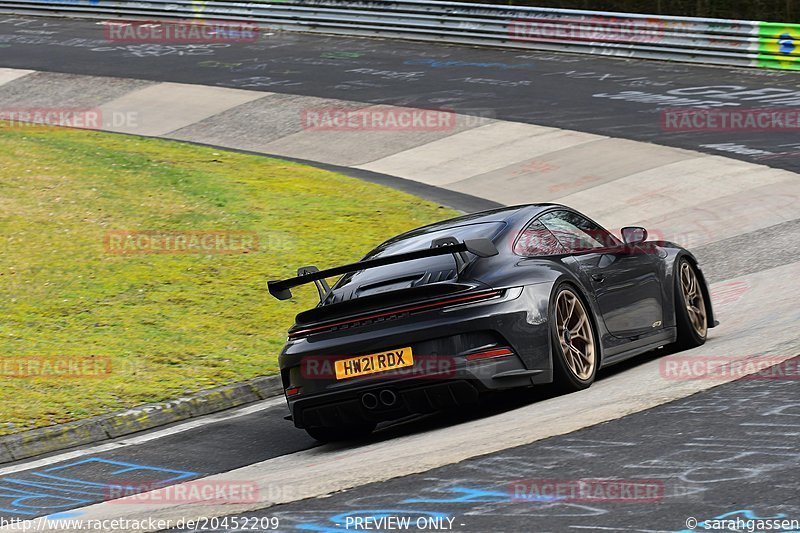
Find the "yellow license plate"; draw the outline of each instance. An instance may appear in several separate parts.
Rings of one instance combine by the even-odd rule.
[[[384,352],[356,357],[335,361],[335,371],[336,379],[338,380],[377,373],[405,367],[413,366],[413,356],[411,347],[407,347]]]

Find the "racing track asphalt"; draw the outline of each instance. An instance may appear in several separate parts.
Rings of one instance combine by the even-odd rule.
[[[3,67],[219,86],[413,107],[450,109],[456,112],[644,141],[733,157],[788,170],[800,171],[800,141],[796,127],[778,131],[712,132],[684,132],[664,131],[660,108],[705,107],[720,109],[765,108],[790,112],[800,108],[800,84],[796,72],[738,69],[565,54],[500,50],[371,39],[263,32],[258,42],[175,45],[110,42],[104,38],[104,25],[93,21],[47,19],[0,15],[0,63]]]
[[[362,486],[326,497],[275,506],[260,512],[235,515],[241,519],[278,518],[282,531],[300,530],[333,533],[357,530],[355,520],[389,516],[410,518],[413,525],[419,519],[445,517],[453,522],[443,530],[499,533],[581,531],[647,531],[688,533],[687,520],[693,517],[698,522],[755,518],[800,520],[800,503],[797,499],[800,476],[800,449],[796,444],[800,431],[800,407],[795,380],[744,379],[633,415],[527,445],[402,478]],[[653,491],[623,492],[636,483]],[[582,479],[584,492],[572,492]],[[217,531],[234,531],[234,527],[220,527]],[[725,527],[723,531],[747,530]],[[586,480],[604,479],[601,483]]]
[[[701,145],[730,143],[773,153],[737,157],[791,170],[800,169],[794,147],[800,140],[782,133],[673,135],[663,132],[654,106],[596,96],[634,90],[663,95],[674,88],[726,85],[755,89],[798,90],[798,77],[788,73],[738,70],[541,53],[527,53],[288,34],[267,35],[261,43],[215,48],[213,58],[193,55],[204,47],[176,49],[116,47],[102,41],[102,26],[86,21],[57,21],[57,33],[45,21],[25,17],[12,23],[0,16],[0,66],[204,84],[425,107],[439,106],[511,120],[524,121],[714,152]],[[797,506],[780,495],[797,488],[786,484],[798,448],[784,437],[796,438],[796,382],[745,381],[731,384],[597,426],[378,485],[366,485],[327,499],[307,500],[269,509],[266,513],[281,516],[285,531],[306,524],[302,529],[325,530],[335,513],[390,508],[408,509],[408,503],[425,504],[425,510],[455,514],[469,531],[519,530],[535,516],[543,530],[564,530],[563,514],[566,510],[576,528],[605,526],[617,530],[630,524],[627,515],[654,511],[654,507],[619,504],[579,517],[574,504],[537,504],[496,501],[500,495],[487,496],[488,502],[406,502],[413,498],[447,499],[456,481],[470,482],[469,490],[502,491],[509,481],[509,471],[497,466],[512,463],[514,477],[547,478],[557,466],[557,478],[618,476],[633,464],[649,466],[632,477],[657,477],[667,465],[671,482],[681,477],[680,467],[702,468],[713,460],[732,471],[747,467],[768,481],[758,489],[758,509],[735,479],[718,481],[708,491],[679,496],[706,518],[741,509],[763,514],[782,512],[800,517]],[[108,498],[102,490],[75,491],[75,483],[120,481],[145,482],[203,477],[309,449],[316,444],[284,420],[285,407],[279,406],[146,442],[32,468],[12,464],[0,469],[1,517],[40,516]],[[434,429],[483,420],[511,409],[535,408],[554,400],[545,393],[534,398],[506,395],[471,413],[439,415],[396,425],[379,432],[374,441],[426,433]],[[760,257],[747,273],[726,266],[731,242],[709,250],[705,266],[717,283],[791,262],[791,258],[776,262]],[[686,455],[687,464],[666,456],[685,446],[691,451],[710,437],[737,440],[725,449],[741,448],[741,455],[710,449]],[[678,530],[675,508],[666,500],[642,529]],[[732,425],[731,415],[746,423],[779,407],[784,416],[762,431]],[[38,490],[28,515],[7,508],[11,492]],[[598,384],[654,361],[656,354],[604,371]],[[783,225],[776,236],[791,243],[796,231]],[[681,480],[681,489],[711,481],[693,478]],[[353,77],[376,79],[368,85],[349,84]],[[763,451],[765,437],[774,442],[775,453]],[[133,473],[114,478],[122,463]],[[531,79],[536,81],[536,95],[524,91]],[[754,466],[740,466],[743,457],[754,460]],[[602,441],[595,455],[584,450]],[[625,449],[625,464],[619,462],[618,449]],[[544,455],[552,462],[535,461]]]

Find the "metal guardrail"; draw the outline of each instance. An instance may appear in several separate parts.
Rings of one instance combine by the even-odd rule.
[[[800,70],[800,25],[749,21],[647,15],[414,0],[383,1],[317,0],[298,0],[242,2],[231,0],[0,0],[0,13],[131,20],[184,19],[230,21],[244,21],[279,30],[362,36],[374,36],[446,43],[595,54],[622,57],[668,60],[722,65]]]

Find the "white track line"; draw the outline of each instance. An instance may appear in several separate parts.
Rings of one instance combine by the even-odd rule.
[[[170,428],[149,432],[136,436],[87,448],[80,449],[37,460],[22,463],[0,469],[0,476],[46,466],[65,461],[72,460],[77,458],[145,443],[207,425],[229,420],[259,412],[284,403],[284,396],[264,400],[236,410],[206,415]]]

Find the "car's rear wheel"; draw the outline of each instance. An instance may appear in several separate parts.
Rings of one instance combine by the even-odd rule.
[[[332,442],[353,440],[357,440],[365,437],[372,433],[376,427],[376,423],[363,423],[365,424],[330,427],[311,427],[305,428],[306,432],[313,438],[321,442]]]
[[[687,259],[683,258],[678,263],[675,278],[675,304],[677,331],[678,338],[676,344],[679,349],[687,349],[699,346],[705,343],[707,335],[708,325],[707,312],[705,302],[705,297],[696,268]]]
[[[565,392],[572,392],[587,388],[594,382],[599,360],[599,352],[593,324],[587,307],[577,292],[570,285],[564,284],[557,289],[551,307],[551,324],[554,378],[556,387]]]

